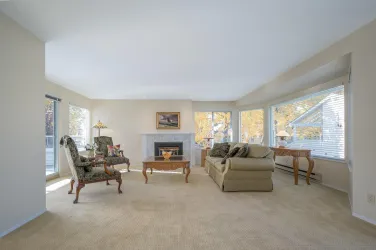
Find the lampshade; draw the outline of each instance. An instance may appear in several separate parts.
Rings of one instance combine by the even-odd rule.
[[[289,137],[290,136],[286,131],[282,130],[283,131],[279,131],[276,136],[279,137]]]
[[[104,129],[102,128],[107,128],[106,124],[105,126],[100,120],[93,126],[93,128]]]

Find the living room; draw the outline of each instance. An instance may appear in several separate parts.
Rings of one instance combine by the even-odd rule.
[[[73,2],[64,1],[48,2],[0,1],[0,65],[2,110],[1,170],[0,249],[108,249],[315,249],[376,249],[375,167],[372,158],[374,120],[376,55],[376,3],[372,1],[325,1],[305,2],[287,1],[283,4],[272,1],[232,4],[223,2],[191,3],[131,2],[91,3],[82,0]],[[113,151],[99,153],[95,137],[110,137]],[[106,155],[114,151],[122,161],[117,162]],[[267,13],[271,23],[262,23],[262,13]],[[154,143],[173,143],[160,149]]]

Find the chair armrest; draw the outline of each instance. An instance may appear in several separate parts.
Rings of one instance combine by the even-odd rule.
[[[247,158],[233,157],[235,158],[231,158],[227,159],[228,163],[228,166],[229,170],[244,171],[274,171],[274,163],[273,159],[265,158]]]
[[[123,150],[119,150],[120,155],[123,157],[124,157]]]

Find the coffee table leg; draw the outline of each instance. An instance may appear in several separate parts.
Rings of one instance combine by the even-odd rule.
[[[187,169],[185,179],[186,183],[188,183],[188,177],[191,171],[190,168],[189,164],[186,168]]]
[[[143,169],[143,171],[142,172],[145,178],[145,184],[147,184],[148,180],[148,178],[146,172],[147,168],[144,164]]]

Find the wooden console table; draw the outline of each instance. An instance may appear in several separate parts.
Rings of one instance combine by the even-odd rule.
[[[276,156],[292,156],[293,158],[293,167],[294,173],[295,185],[299,184],[298,183],[299,160],[299,157],[304,157],[308,160],[309,164],[309,165],[306,177],[306,181],[309,186],[310,184],[310,176],[314,167],[314,161],[311,156],[311,150],[307,149],[296,149],[271,147],[271,148],[274,152],[274,161]]]

